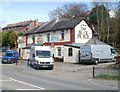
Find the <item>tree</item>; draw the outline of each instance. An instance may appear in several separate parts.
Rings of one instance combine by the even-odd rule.
[[[8,43],[10,47],[11,48],[15,48],[17,44],[17,36],[15,32],[13,31],[9,31],[8,34]]]
[[[87,17],[88,9],[87,5],[83,3],[72,3],[70,4],[66,4],[61,7],[59,7],[54,10],[49,12],[49,15],[50,19],[57,18],[55,17],[69,18],[69,19],[73,18],[86,17]]]
[[[6,32],[2,32],[2,46],[8,46],[8,33]]]
[[[108,40],[106,38],[107,31],[108,29],[108,24],[109,26],[108,21],[109,15],[109,11],[105,6],[103,3],[98,4],[98,2],[93,9],[91,11],[89,17],[91,24],[93,24],[94,25],[96,30],[99,35],[99,39],[103,41],[107,41],[108,42]]]

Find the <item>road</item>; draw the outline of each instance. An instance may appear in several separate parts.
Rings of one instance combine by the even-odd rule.
[[[0,81],[2,81],[2,86],[2,90],[118,90],[118,83],[119,82],[115,81],[99,80],[95,79],[92,78],[92,69],[93,65],[86,65],[70,64],[61,62],[57,63],[55,63],[55,68],[52,70],[47,70],[43,69],[39,70],[36,70],[32,68],[28,68],[26,64],[27,63],[22,63],[18,62],[20,63],[16,66],[16,64],[2,64],[2,80],[1,79]]]

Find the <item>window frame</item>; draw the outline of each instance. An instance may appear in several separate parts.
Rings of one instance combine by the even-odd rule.
[[[47,36],[47,42],[50,42],[50,33],[48,33]]]
[[[62,53],[61,48],[62,47],[57,47],[57,55],[60,56],[61,56],[61,51]]]
[[[61,32],[61,40],[64,40],[65,38],[65,31],[63,29]]]
[[[68,56],[71,57],[73,56],[73,48],[69,47],[71,48],[68,48]]]

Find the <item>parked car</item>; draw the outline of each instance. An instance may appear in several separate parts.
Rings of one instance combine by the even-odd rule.
[[[80,62],[89,63],[93,63],[98,64],[99,62],[103,62],[108,61],[106,62],[110,61],[108,62],[115,61],[116,61],[116,57],[117,53],[115,49],[109,45],[84,45],[80,47]]]
[[[19,56],[17,51],[11,51],[13,50],[9,51],[5,51],[7,52],[3,55],[2,59],[2,63],[13,63],[17,62],[18,59],[18,55]]]

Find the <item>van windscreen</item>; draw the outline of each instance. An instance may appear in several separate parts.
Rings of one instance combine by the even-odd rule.
[[[40,57],[41,58],[49,58],[50,56],[50,51],[46,51],[36,50],[36,56]]]
[[[9,56],[10,57],[14,55],[11,53],[6,53],[5,56]]]

